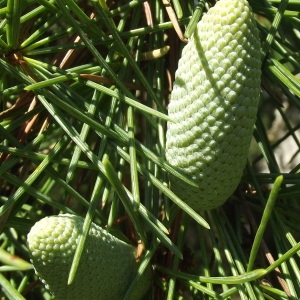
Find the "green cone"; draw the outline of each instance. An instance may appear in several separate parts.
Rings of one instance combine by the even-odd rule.
[[[246,0],[221,0],[203,16],[195,31],[184,48],[175,77],[174,85],[168,109],[169,115],[174,122],[168,122],[166,138],[166,157],[171,165],[181,170],[197,182],[200,188],[194,188],[175,178],[171,178],[171,189],[196,210],[208,210],[222,205],[234,191],[240,181],[246,161],[253,131],[259,101],[261,72],[261,62],[259,33],[250,6]]]
[[[108,299],[115,300],[122,299],[132,281],[137,273],[138,264],[136,261],[136,252],[134,247],[129,245],[113,236],[100,227],[95,224],[92,224],[89,232],[74,281],[71,285],[67,285],[68,276],[80,234],[81,234],[84,220],[82,217],[68,214],[53,216],[47,217],[37,222],[31,229],[28,235],[28,246],[31,253],[32,261],[36,272],[49,290],[60,300],[81,300],[86,299],[93,300]],[[145,293],[151,285],[151,269],[149,267],[139,280],[137,288],[132,294],[131,299],[140,299]]]

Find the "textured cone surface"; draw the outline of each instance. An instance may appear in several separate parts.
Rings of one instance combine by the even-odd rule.
[[[176,178],[171,178],[171,186],[174,192],[196,210],[206,210],[220,206],[235,190],[241,178],[246,161],[253,131],[258,105],[260,89],[261,65],[259,34],[248,2],[244,0],[220,0],[208,12],[197,25],[196,30],[183,50],[175,76],[174,86],[171,95],[168,111],[169,115],[173,121],[168,123],[166,138],[166,158],[171,165],[180,169],[198,183],[199,188],[194,188]]]
[[[74,281],[71,285],[67,285],[68,276],[83,224],[84,219],[74,215],[65,214],[56,216],[47,217],[37,222],[31,229],[28,235],[28,246],[31,253],[32,261],[36,272],[48,289],[60,300],[107,299],[115,300],[122,299],[128,287],[135,276],[138,266],[136,262],[135,251],[134,247],[127,244],[111,235],[95,224],[92,224],[88,235],[77,272]],[[132,299],[140,299],[147,290],[151,282],[151,271],[149,268],[143,276],[138,284],[138,288]]]

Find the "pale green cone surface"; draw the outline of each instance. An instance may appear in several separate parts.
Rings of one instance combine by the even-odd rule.
[[[171,189],[196,210],[206,210],[220,206],[235,190],[241,178],[245,164],[256,118],[260,89],[261,63],[259,33],[247,0],[221,0],[203,16],[194,33],[183,50],[175,76],[175,81],[168,109],[169,115],[174,122],[168,122],[166,138],[166,157],[170,164],[182,170],[199,184],[199,189],[192,187],[178,179],[171,177]]]
[[[81,232],[84,219],[79,216],[65,214],[63,215],[53,216],[47,217],[37,222],[31,229],[28,235],[28,246],[31,253],[32,261],[36,272],[50,291],[60,300],[81,300],[85,299],[92,300],[99,300],[103,299],[108,300],[115,300],[122,299],[128,287],[136,275],[137,268],[135,248],[127,244],[113,236],[95,224],[92,224],[85,245],[77,272],[74,281],[71,285],[67,285],[68,275],[77,245],[78,239]],[[149,268],[139,282],[139,288],[135,293],[131,299],[140,299],[151,285],[151,270]]]

